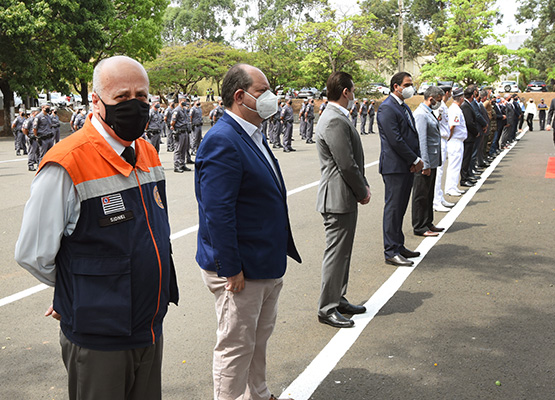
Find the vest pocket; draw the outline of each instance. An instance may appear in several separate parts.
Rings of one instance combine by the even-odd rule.
[[[73,293],[73,333],[94,334],[108,336],[130,336],[132,332],[132,316],[131,265],[129,257],[118,257],[86,258],[76,257],[71,261]]]

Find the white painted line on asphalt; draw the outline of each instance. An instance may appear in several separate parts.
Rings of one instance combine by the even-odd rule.
[[[4,298],[0,300],[0,307],[11,303],[39,292],[50,287],[44,284],[40,284],[36,286],[35,286],[12,295]]]
[[[23,158],[19,158],[15,159],[7,160],[0,161],[0,164],[5,163],[15,162],[20,161],[28,161],[27,157]]]
[[[280,398],[292,398],[296,400],[308,400],[314,392],[355,342],[368,324],[385,304],[389,301],[427,254],[448,230],[495,168],[514,145],[513,143],[509,149],[504,150],[490,165],[482,174],[481,178],[476,185],[468,190],[457,203],[436,226],[446,228],[439,236],[424,238],[416,250],[422,254],[417,258],[413,258],[414,263],[413,267],[398,267],[390,277],[371,297],[365,304],[367,311],[366,313],[353,316],[355,327],[347,329],[340,329],[323,349],[300,375],[281,393]],[[527,128],[518,136],[519,140],[526,132]]]

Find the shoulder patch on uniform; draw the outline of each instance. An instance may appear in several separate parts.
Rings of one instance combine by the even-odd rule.
[[[163,205],[161,197],[159,193],[157,185],[155,185],[153,191],[153,195],[154,199],[158,206],[162,209],[164,209],[164,205]]]

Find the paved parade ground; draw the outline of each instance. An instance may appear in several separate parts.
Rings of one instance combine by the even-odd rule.
[[[383,183],[378,171],[379,135],[363,135],[367,178],[371,185],[372,199],[367,206],[360,206],[347,298],[354,304],[366,304],[368,312],[355,317],[356,328],[341,330],[317,323],[317,310],[322,256],[325,244],[322,217],[315,211],[316,193],[320,174],[316,147],[300,141],[296,124],[293,144],[294,154],[275,150],[289,193],[288,199],[293,235],[304,263],[289,262],[275,331],[268,345],[268,385],[274,394],[299,400],[428,399],[555,399],[555,179],[545,177],[548,160],[555,155],[551,131],[526,132],[512,148],[503,152],[485,172],[477,185],[460,198],[447,198],[458,204],[448,213],[436,213],[434,223],[447,230],[437,238],[424,238],[412,235],[410,205],[405,218],[406,247],[423,252],[412,268],[397,268],[384,263],[382,237]],[[0,400],[67,399],[66,376],[60,353],[58,322],[42,316],[52,301],[53,289],[43,286],[14,262],[13,255],[24,207],[34,173],[27,171],[26,157],[15,157],[12,138],[0,138],[0,383]],[[213,296],[204,286],[195,260],[197,213],[192,172],[173,173],[172,155],[163,144],[160,156],[166,172],[168,200],[174,256],[180,289],[180,305],[170,307],[164,326],[163,396],[167,400],[208,400],[212,398],[211,363],[216,327]]]

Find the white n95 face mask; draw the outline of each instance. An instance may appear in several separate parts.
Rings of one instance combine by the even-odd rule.
[[[401,93],[403,97],[405,100],[411,98],[415,93],[414,86],[404,87]]]
[[[257,112],[260,117],[265,120],[269,118],[273,115],[278,112],[278,97],[270,90],[268,90],[256,98],[247,91],[244,92],[256,101],[256,110],[249,107],[243,103],[246,108],[254,112]]]

